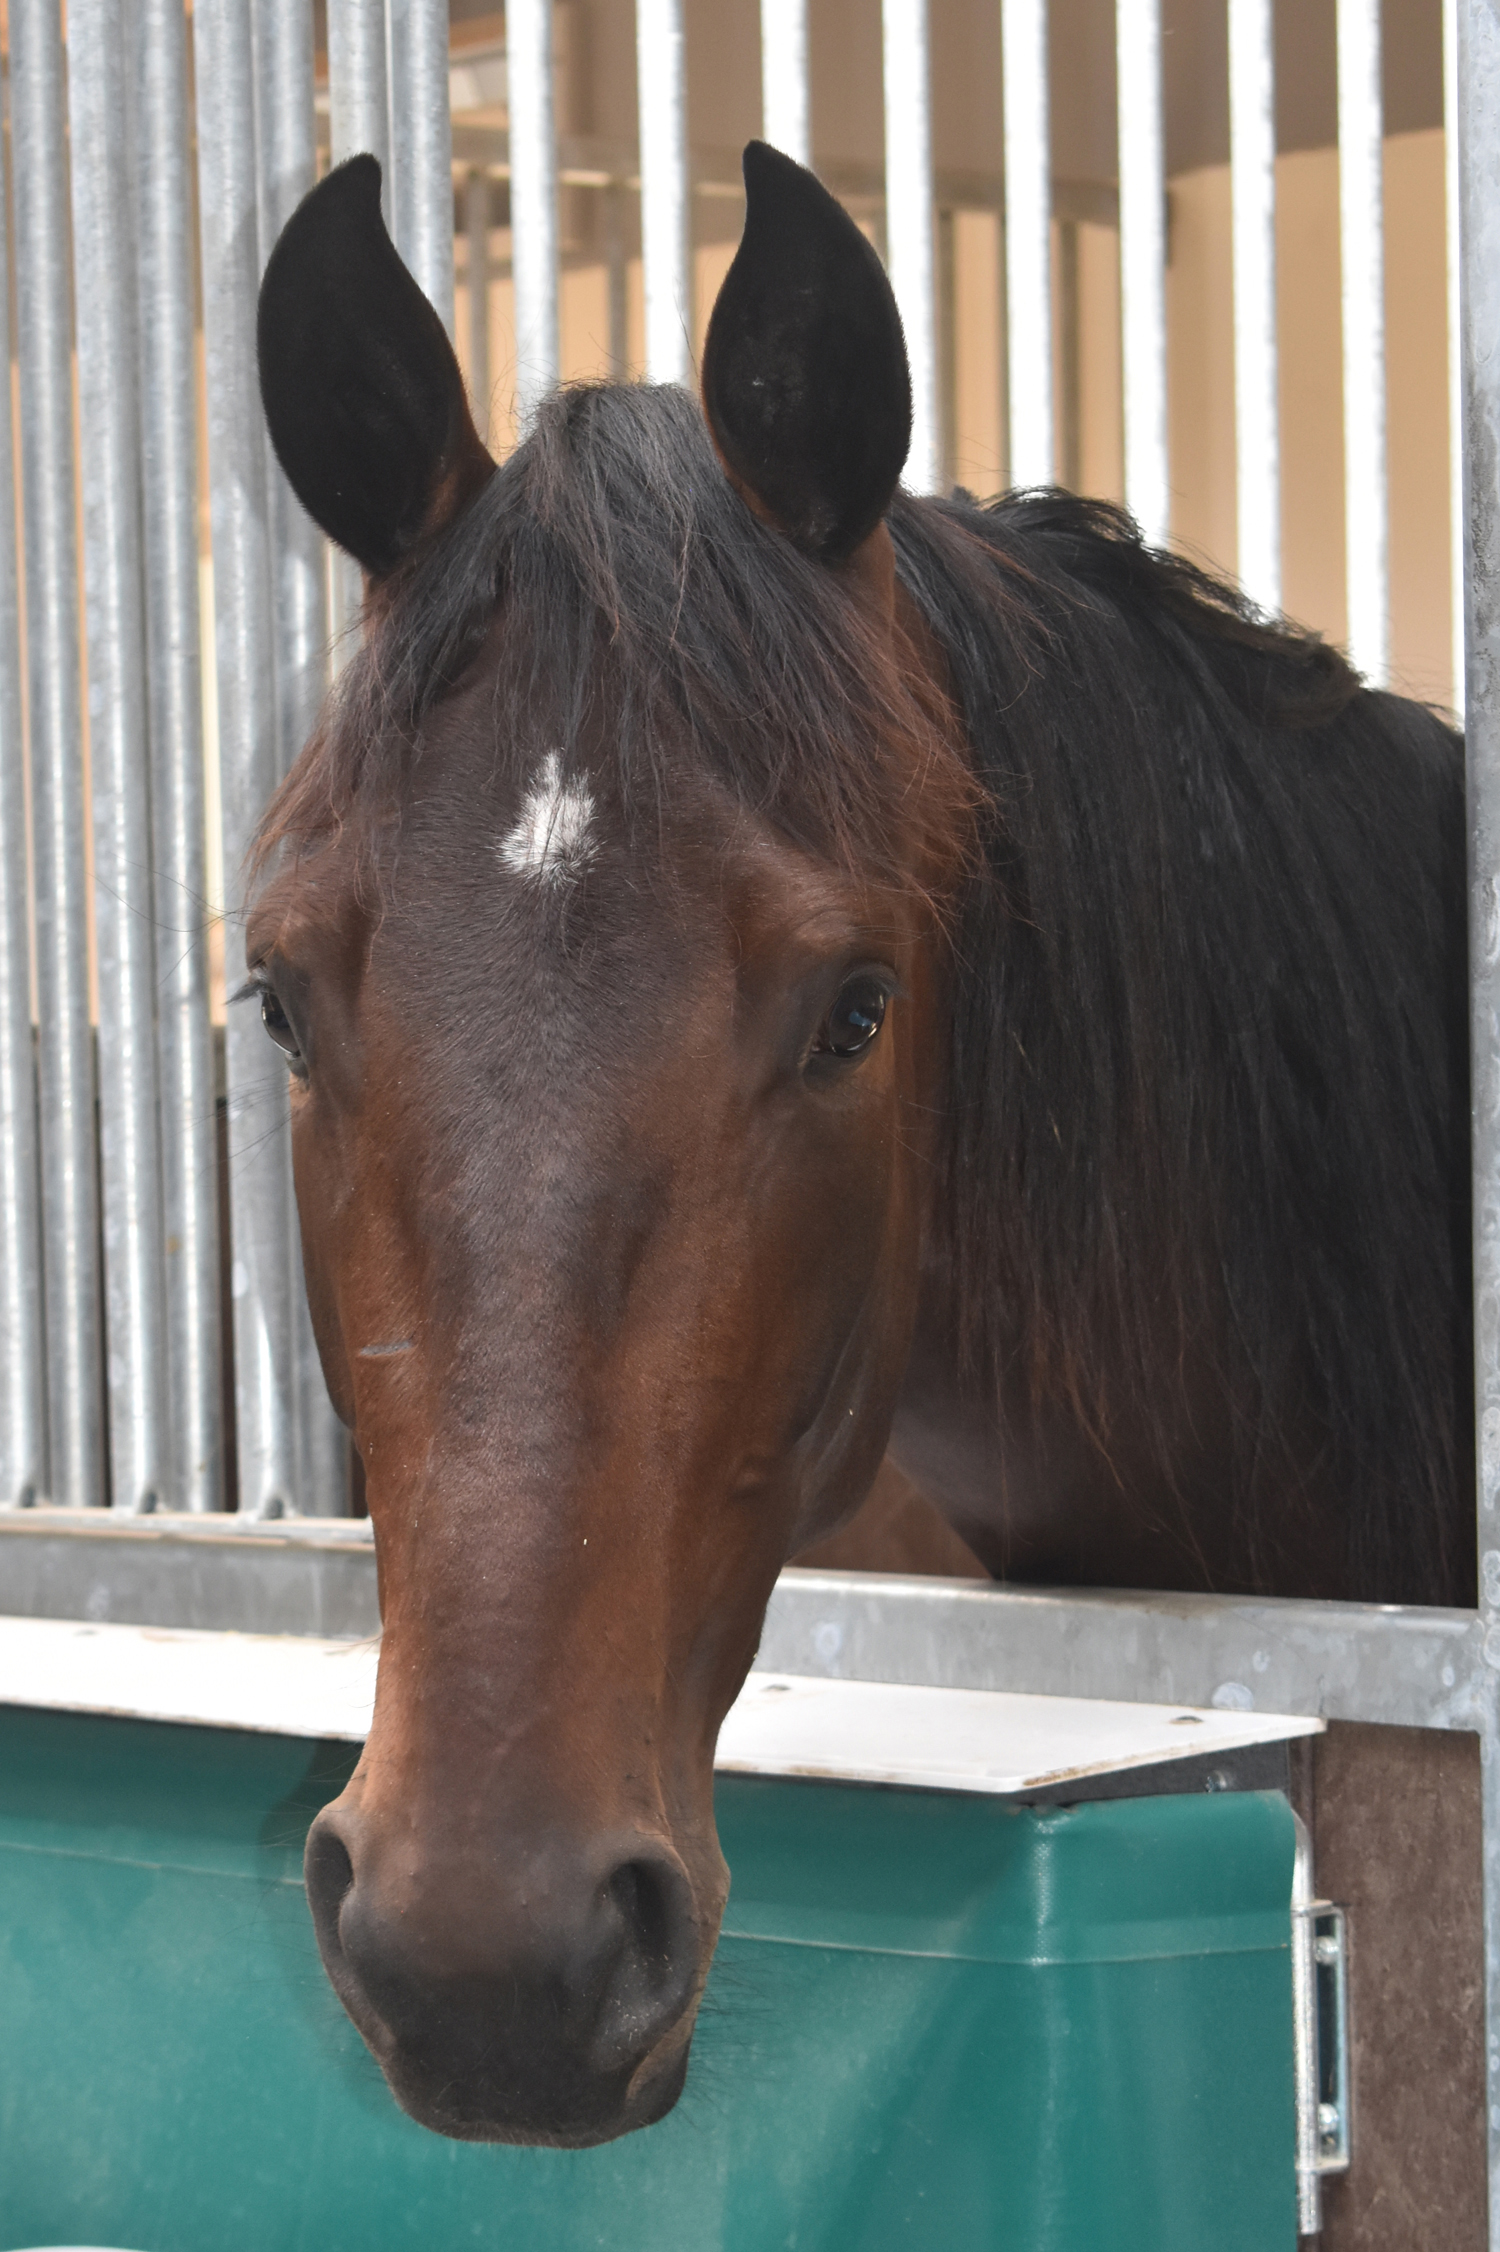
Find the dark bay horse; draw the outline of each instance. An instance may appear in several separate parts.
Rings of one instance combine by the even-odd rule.
[[[274,445],[307,509],[369,575],[365,644],[266,821],[247,947],[266,1025],[292,1070],[295,1161],[309,1294],[329,1386],[362,1454],[379,1561],[385,1632],[374,1728],[352,1783],[311,1830],[307,1883],[328,1973],[408,2111],[454,2137],[586,2145],[656,2120],[676,2101],[728,1882],[712,1823],[712,1753],[782,1563],[857,1508],[888,1446],[999,1576],[1407,1600],[1468,1599],[1465,945],[1461,746],[1426,710],[1368,690],[1315,638],[1267,625],[1185,561],[1148,552],[1118,512],[1057,494],[936,503],[898,491],[911,420],[903,336],[875,253],[808,173],[752,144],[745,235],[711,321],[700,406],[678,390],[616,385],[560,392],[501,469],[476,438],[449,343],[384,234],[373,159],[333,172],[291,220],[266,273],[259,330],[263,389]]]

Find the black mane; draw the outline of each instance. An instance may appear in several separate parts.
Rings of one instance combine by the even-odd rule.
[[[1058,494],[978,506],[900,500],[891,518],[902,575],[946,648],[989,802],[985,866],[962,915],[948,1214],[968,1354],[997,1375],[1017,1367],[1036,1393],[1066,1394],[1104,1446],[1121,1403],[1181,1430],[1174,1370],[1216,1365],[1237,1411],[1233,1490],[1222,1495],[1257,1580],[1276,1580],[1276,1520],[1294,1537],[1299,1505],[1338,1496],[1348,1595],[1470,1602],[1466,960],[1462,749],[1458,738],[1422,707],[1363,688],[1339,657],[1312,636],[1266,628],[1230,590],[1183,562],[1148,551],[1119,511]]]
[[[260,854],[299,850],[359,809],[393,808],[420,780],[424,721],[503,616],[505,655],[497,676],[497,756],[542,713],[564,744],[607,708],[626,802],[653,803],[687,744],[717,777],[809,849],[893,877],[910,842],[912,743],[923,759],[925,817],[961,856],[977,815],[982,837],[951,918],[958,968],[948,1147],[948,1244],[970,1365],[1068,1400],[1105,1448],[1122,1399],[1166,1433],[1182,1421],[1175,1372],[1210,1365],[1235,1405],[1235,1464],[1225,1496],[1256,1576],[1275,1578],[1275,1520],[1311,1494],[1340,1496],[1348,1593],[1455,1601],[1466,1594],[1467,1124],[1461,752],[1453,734],[1418,706],[1369,692],[1313,637],[1266,629],[1215,580],[1144,548],[1117,511],[1051,494],[979,506],[899,499],[890,517],[902,578],[948,653],[974,771],[933,708],[906,683],[839,577],[755,520],[721,472],[695,403],[675,390],[604,385],[560,393],[450,534],[388,592],[319,732],[269,811]]]

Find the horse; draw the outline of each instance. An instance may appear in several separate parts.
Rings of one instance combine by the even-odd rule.
[[[1203,568],[1146,547],[1121,511],[1056,492],[924,500],[899,489],[912,420],[903,330],[877,254],[812,174],[752,143],[743,237],[709,323],[700,389],[584,384],[551,395],[503,466],[479,442],[449,340],[385,234],[373,158],[333,170],[290,219],[264,274],[257,345],[270,438],[301,504],[366,572],[364,639],[262,827],[244,924],[249,992],[290,1072],[294,1163],[309,1303],[329,1389],[363,1461],[384,1628],[373,1729],[350,1784],[310,1828],[306,1888],[330,1980],[408,2113],[453,2138],[584,2147],[659,2120],[677,2100],[728,1885],[711,1805],[715,1733],[746,1675],[778,1570],[856,1510],[889,1450],[1000,1579],[1423,1601],[1468,1601],[1466,1010],[1462,745],[1432,712],[1369,688],[1317,637],[1263,617]]]

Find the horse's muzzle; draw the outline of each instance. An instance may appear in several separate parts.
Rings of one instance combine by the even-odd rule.
[[[407,1859],[397,1883],[381,1882],[384,1857],[361,1838],[359,1819],[335,1804],[313,1822],[305,1854],[306,1885],[323,1961],[336,1992],[379,2063],[399,2104],[421,2124],[455,2139],[577,2147],[606,2141],[664,2116],[679,2095],[711,1936],[701,1930],[686,1869],[664,1839],[646,1835],[618,1837],[562,1857],[553,1843],[542,1884],[532,1863],[523,1896],[491,1883],[470,1899],[436,1866],[429,1876]]]

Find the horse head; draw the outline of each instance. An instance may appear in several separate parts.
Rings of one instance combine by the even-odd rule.
[[[350,1785],[311,1828],[307,1886],[328,1975],[408,2112],[461,2139],[587,2145],[656,2120],[675,2102],[727,1891],[711,1806],[715,1735],[754,1657],[764,1606],[782,1562],[858,1506],[880,1460],[910,1340],[934,1142],[930,1112],[943,1016],[942,908],[968,852],[973,790],[939,666],[897,584],[885,517],[909,443],[909,382],[897,311],[871,246],[808,173],[753,144],[744,239],[713,315],[699,407],[680,392],[614,385],[559,393],[501,469],[476,436],[448,339],[385,236],[372,158],[333,172],[293,217],[267,269],[259,321],[262,385],[274,446],[304,506],[367,571],[366,640],[268,818],[246,945],[267,1028],[291,1069],[294,1160],[309,1299],[329,1388],[362,1456],[380,1574],[383,1637],[373,1729]]]

